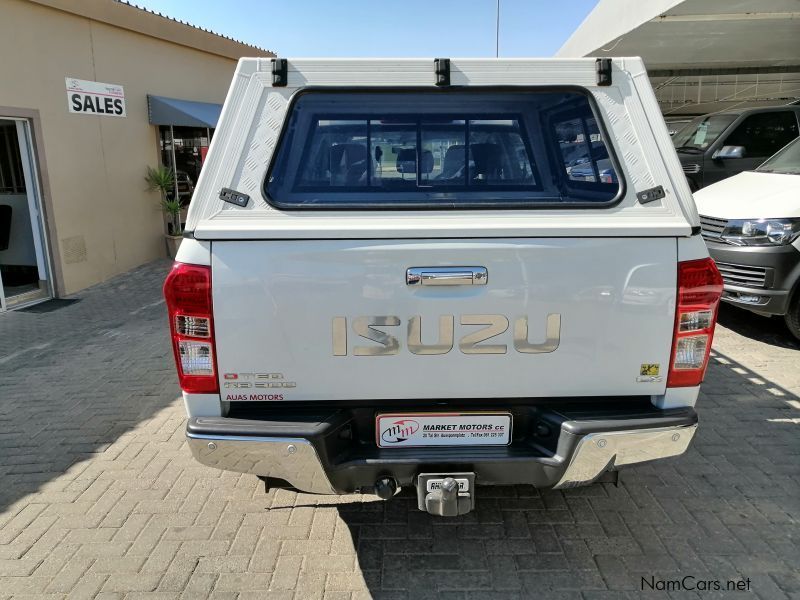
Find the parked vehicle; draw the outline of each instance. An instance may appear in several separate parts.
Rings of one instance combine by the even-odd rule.
[[[674,143],[692,192],[744,171],[752,170],[799,135],[800,105],[784,106],[725,111],[695,118],[671,138]]]
[[[601,142],[599,145],[593,142],[593,158],[596,160],[591,160],[587,157],[582,159],[575,165],[567,168],[569,180],[594,182],[599,181],[605,183],[617,183],[616,173],[606,148]]]
[[[798,138],[754,170],[745,172],[706,188],[695,194],[702,226],[702,231],[711,255],[716,261],[724,281],[723,301],[766,315],[783,315],[790,332],[800,340],[800,138]]]
[[[669,135],[672,136],[679,132],[682,129],[692,120],[690,119],[665,119]]]
[[[697,429],[695,403],[708,361],[722,282],[702,240],[694,204],[640,59],[315,60],[241,59],[189,211],[185,239],[165,286],[175,358],[188,416],[187,437],[194,456],[204,465],[257,475],[269,485],[331,495],[368,491],[388,500],[403,486],[416,486],[419,509],[448,517],[472,509],[477,485],[527,484],[561,489],[615,478],[620,467],[683,454]],[[590,166],[593,176],[574,177],[576,165]]]

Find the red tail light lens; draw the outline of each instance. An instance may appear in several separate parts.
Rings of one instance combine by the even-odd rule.
[[[211,267],[176,262],[167,277],[163,289],[169,316],[173,349],[181,388],[187,393],[219,393],[219,387],[216,375],[216,365],[211,286]]]
[[[699,385],[704,378],[717,317],[717,311],[723,288],[722,278],[712,258],[687,261],[678,263],[678,292],[672,351],[667,387],[683,387]]]

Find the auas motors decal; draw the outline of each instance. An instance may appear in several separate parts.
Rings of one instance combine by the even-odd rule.
[[[400,419],[395,421],[386,429],[382,432],[381,437],[383,442],[391,444],[404,442],[412,435],[417,432],[419,428],[419,424],[417,421],[410,419]]]

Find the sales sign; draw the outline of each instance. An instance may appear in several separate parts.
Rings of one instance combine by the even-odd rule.
[[[65,77],[69,113],[73,113],[119,117],[126,117],[124,90],[121,85],[89,81]]]

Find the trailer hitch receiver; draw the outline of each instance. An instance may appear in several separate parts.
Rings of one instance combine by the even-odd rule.
[[[454,473],[450,474],[420,474],[417,478],[418,508],[434,515],[445,517],[457,516],[468,513],[474,508],[475,498],[475,473]]]

